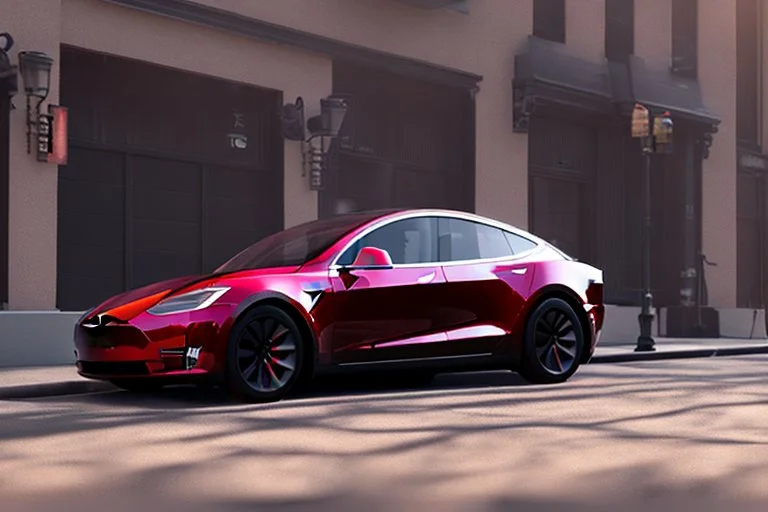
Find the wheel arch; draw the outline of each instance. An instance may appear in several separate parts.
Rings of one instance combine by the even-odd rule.
[[[256,307],[265,306],[272,306],[277,308],[284,312],[294,321],[302,336],[302,341],[310,354],[302,371],[303,377],[311,378],[314,374],[318,364],[318,346],[316,336],[308,321],[300,311],[298,306],[294,305],[289,297],[278,292],[268,292],[255,295],[244,301],[232,316],[233,325],[237,324],[243,316]]]
[[[556,298],[563,300],[572,308],[579,319],[585,342],[585,346],[582,354],[580,363],[584,364],[588,362],[590,358],[590,352],[588,349],[591,342],[592,334],[590,326],[590,321],[582,301],[576,292],[565,286],[556,284],[552,284],[544,287],[537,291],[532,297],[521,323],[521,333],[524,333],[529,320],[531,316],[541,303],[549,299]]]

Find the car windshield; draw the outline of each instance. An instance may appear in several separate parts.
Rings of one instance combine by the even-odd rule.
[[[266,237],[247,248],[216,269],[215,273],[225,273],[253,269],[301,265],[318,256],[342,237],[359,226],[381,215],[381,211],[343,215],[327,219],[313,221],[281,231]]]

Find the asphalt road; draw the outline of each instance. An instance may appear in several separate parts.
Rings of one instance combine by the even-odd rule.
[[[151,396],[135,396],[124,392],[46,399],[0,402],[0,511],[25,510],[65,511],[260,510],[440,511],[461,510],[590,510],[623,511],[645,510],[708,511],[768,510],[768,355],[586,366],[568,384],[550,387],[524,385],[514,373],[499,373],[440,376],[430,387],[412,390],[327,386],[314,394],[264,406],[229,403],[216,393],[179,388]]]

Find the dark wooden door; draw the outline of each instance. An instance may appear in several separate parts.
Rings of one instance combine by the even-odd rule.
[[[741,308],[761,308],[765,306],[764,290],[766,263],[765,236],[766,232],[766,182],[765,177],[762,173],[745,170],[740,170],[737,175],[737,306]]]
[[[319,213],[321,217],[336,214],[339,202],[351,201],[358,210],[403,207],[437,207],[474,210],[474,182],[474,112],[467,91],[425,82],[383,71],[342,62],[334,62],[334,93],[345,96],[350,106],[338,140],[334,145],[332,165],[327,174],[326,187],[320,194]]]
[[[595,258],[594,205],[597,198],[594,192],[594,181],[597,145],[596,133],[590,126],[560,119],[539,117],[532,119],[529,135],[529,202],[530,230],[572,256],[582,261],[593,263]]]
[[[67,48],[62,51],[62,103],[70,107],[70,163],[59,170],[58,307],[63,310],[81,310],[120,292],[172,277],[210,272],[234,254],[263,237],[283,228],[283,184],[282,143],[278,130],[279,93],[126,60]],[[230,144],[232,133],[246,140],[245,148]]]

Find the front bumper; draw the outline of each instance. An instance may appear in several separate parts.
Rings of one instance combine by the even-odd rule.
[[[186,327],[169,327],[159,330],[155,330],[148,334],[137,326],[127,324],[112,324],[93,328],[80,325],[75,327],[74,340],[77,371],[83,377],[100,380],[159,377],[184,379],[190,377],[202,377],[210,373],[214,365],[214,356],[206,345],[207,340],[215,339],[215,326],[203,324],[196,324]]]

